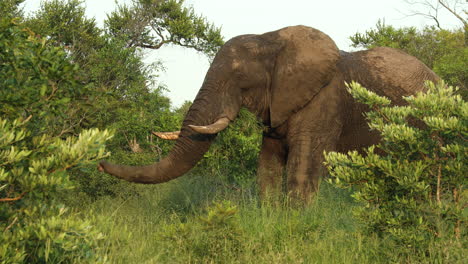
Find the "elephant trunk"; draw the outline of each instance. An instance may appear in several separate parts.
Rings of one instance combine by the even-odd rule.
[[[204,153],[208,150],[214,136],[209,137],[206,141],[198,142],[187,137],[181,136],[169,155],[160,161],[156,163],[144,166],[129,166],[113,164],[105,161],[100,162],[99,166],[99,170],[103,171],[116,177],[127,181],[146,184],[154,184],[169,181],[182,175],[191,169],[202,158]]]
[[[210,89],[205,85],[199,92],[188,112],[183,122],[181,131],[173,148],[167,156],[160,161],[150,165],[142,166],[126,166],[113,164],[103,161],[99,163],[98,169],[119,178],[127,181],[148,184],[162,183],[176,178],[184,174],[194,167],[208,149],[216,136],[216,133],[227,127],[230,121],[234,119],[239,111],[240,107],[240,96],[237,95],[227,96],[226,101],[214,99],[220,96],[215,91],[220,89]]]

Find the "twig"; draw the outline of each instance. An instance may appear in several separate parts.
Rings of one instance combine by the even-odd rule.
[[[381,115],[385,121],[388,121],[386,122],[391,123],[391,121],[386,115],[382,113],[380,107],[374,106],[372,108],[373,112],[374,111]]]
[[[52,88],[52,92],[51,93],[45,100],[48,101],[55,95],[58,90],[57,85],[56,83],[50,80],[49,79],[49,84]]]
[[[23,193],[18,196],[19,197],[11,198],[2,198],[1,197],[0,202],[10,202],[17,201],[23,198],[24,196],[27,192],[23,192]]]
[[[158,44],[156,45],[142,44],[144,43],[140,44],[138,44],[136,45],[142,48],[155,49],[159,49],[164,45],[170,43],[170,41],[162,41]]]
[[[456,205],[457,209],[461,209],[459,207],[459,203],[460,197],[459,192],[456,187],[455,189],[454,187],[453,192],[453,198]],[[459,218],[456,222],[454,229],[456,239],[460,239],[460,229],[461,221]]]
[[[12,222],[13,223],[11,223],[4,229],[4,233],[5,232],[11,228],[17,221],[18,219],[18,217],[15,217]]]
[[[29,115],[23,122],[23,124],[28,123],[26,122],[30,122],[29,121],[32,117],[32,115]]]
[[[443,165],[439,164],[438,168],[437,183],[436,197],[437,201],[440,205],[441,202],[440,197],[440,190],[441,186],[440,188],[441,182],[441,166]]]

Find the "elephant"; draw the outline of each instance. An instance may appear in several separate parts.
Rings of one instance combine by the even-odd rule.
[[[396,49],[381,47],[368,50],[347,53],[339,50],[333,40],[326,34],[314,28],[298,25],[258,35],[253,34],[237,36],[226,42],[216,55],[207,73],[201,88],[184,119],[180,132],[160,136],[168,138],[176,138],[175,145],[167,156],[160,161],[146,166],[124,166],[101,161],[98,166],[99,170],[128,181],[147,184],[162,183],[176,178],[188,172],[202,158],[217,134],[228,126],[236,117],[242,106],[259,117],[265,128],[258,163],[257,174],[261,197],[282,192],[284,176],[287,194],[302,201],[308,201],[319,188],[319,180],[326,172],[323,165],[323,151],[337,151],[344,152],[365,147],[378,142],[380,136],[370,130],[362,113],[368,110],[367,106],[357,103],[346,90],[345,82],[355,81],[378,94],[389,98],[397,105],[404,104],[403,96],[413,95],[424,90],[424,81],[438,81],[439,77],[416,58]]]

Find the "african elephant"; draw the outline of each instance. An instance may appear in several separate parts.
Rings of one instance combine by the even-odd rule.
[[[283,176],[286,171],[288,192],[291,196],[307,201],[318,188],[319,178],[323,172],[323,151],[345,151],[366,146],[378,142],[378,135],[370,132],[363,116],[366,107],[355,102],[346,90],[345,83],[353,80],[398,104],[403,104],[401,96],[414,94],[423,89],[424,80],[438,81],[438,77],[422,63],[412,56],[391,48],[379,48],[351,53],[340,52],[331,38],[319,30],[303,26],[293,26],[260,35],[241,35],[230,40],[220,49],[207,72],[204,82],[183,122],[180,134],[171,152],[159,162],[145,166],[129,166],[115,165],[104,161],[99,164],[98,169],[128,181],[148,184],[166,182],[182,175],[188,171],[203,157],[218,132],[226,128],[231,121],[235,119],[241,107],[245,107],[259,117],[265,126],[258,166],[258,179],[261,194],[276,193],[281,190]]]

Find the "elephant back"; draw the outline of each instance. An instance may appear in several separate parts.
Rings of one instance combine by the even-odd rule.
[[[393,102],[399,105],[404,104],[403,96],[413,95],[420,91],[425,91],[424,81],[429,80],[435,82],[441,80],[438,76],[418,59],[399,50],[386,47],[378,47],[369,50],[354,52],[353,53],[341,52],[338,67],[343,74],[346,82],[355,81],[370,90],[375,92],[379,95],[388,97]]]

